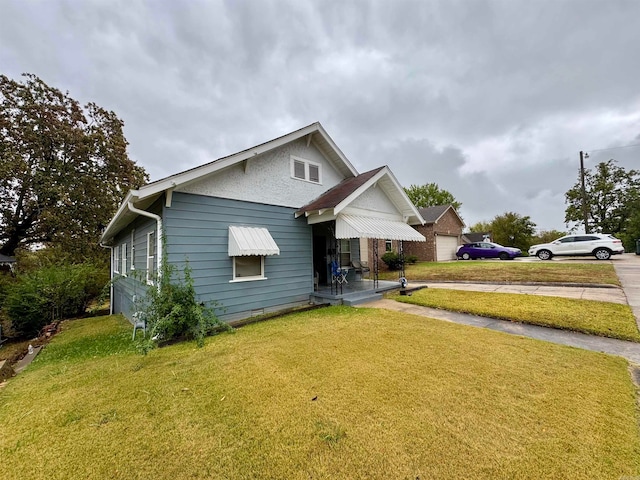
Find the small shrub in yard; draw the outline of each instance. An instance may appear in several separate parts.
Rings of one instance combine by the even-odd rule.
[[[72,265],[66,264],[46,267],[18,276],[16,282],[9,285],[4,302],[4,309],[11,322],[12,327],[16,334],[27,335],[34,335],[44,326],[55,320],[82,315],[85,311],[89,302],[102,288],[101,281],[102,275],[98,268],[91,264],[84,264]]]
[[[413,264],[417,263],[418,259],[419,258],[415,255],[406,255],[405,258],[405,262],[409,264]]]
[[[230,326],[217,318],[212,309],[197,300],[190,268],[188,264],[184,267],[183,278],[173,279],[175,266],[164,262],[158,286],[149,286],[140,313],[145,317],[150,334],[140,345],[141,350],[144,354],[156,346],[156,341],[167,341],[182,337],[196,340],[199,347],[204,345],[204,337],[218,330],[231,330]]]
[[[394,251],[386,252],[383,256],[382,254],[381,260],[388,266],[389,270],[400,270],[402,267],[402,260],[399,254]],[[405,260],[406,262],[406,257]]]

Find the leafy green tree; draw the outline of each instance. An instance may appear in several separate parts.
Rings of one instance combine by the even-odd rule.
[[[542,231],[532,237],[532,244],[536,244],[549,243],[557,239],[567,235],[567,232],[563,232],[553,229],[554,230]]]
[[[522,216],[514,212],[508,212],[497,216],[492,220],[491,225],[492,237],[495,242],[507,246],[511,246],[519,248],[525,252],[532,243],[532,238],[535,232],[536,224],[532,222],[529,216]]]
[[[490,232],[492,228],[491,223],[489,222],[480,221],[470,227],[469,231],[471,232],[478,233]]]
[[[124,193],[143,184],[148,179],[145,171],[128,158],[126,140],[123,134],[123,122],[114,113],[91,103],[82,108],[78,102],[55,88],[49,86],[35,75],[25,74],[23,84],[0,74],[0,254],[13,255],[17,248],[36,244],[60,246],[67,251],[73,251],[76,258],[91,258],[101,253],[98,244],[99,234],[115,212]]]
[[[411,184],[408,188],[404,188],[405,192],[414,205],[419,208],[423,208],[441,205],[452,205],[455,210],[459,210],[462,205],[462,203],[455,200],[454,196],[446,190],[442,189],[435,183],[430,183],[420,186]]]
[[[633,170],[627,171],[623,168],[616,165],[616,161],[612,159],[596,165],[595,170],[585,169],[585,190],[587,205],[587,214],[590,230],[594,232],[610,233],[616,235],[622,235],[626,231],[629,219],[637,211],[640,195],[640,172]],[[565,213],[565,222],[575,222],[580,225],[584,224],[583,201],[580,177],[576,183],[565,195],[567,206]]]

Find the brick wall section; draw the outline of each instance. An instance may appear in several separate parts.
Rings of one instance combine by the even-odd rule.
[[[427,242],[404,242],[404,249],[405,255],[416,255],[419,261],[437,261],[436,256],[436,235],[443,235],[456,236],[458,239],[458,244],[462,244],[462,225],[453,211],[449,209],[444,214],[437,223],[427,224],[413,227],[426,238]]]
[[[419,261],[436,261],[436,234],[454,236],[458,237],[458,244],[462,244],[462,226],[456,214],[451,210],[447,210],[437,223],[428,224],[413,227],[426,238],[426,242],[403,242],[403,246],[405,255],[416,255]],[[373,246],[374,242],[378,242],[378,248],[379,258],[386,252],[386,241],[369,239],[368,242],[368,262],[373,270]],[[392,249],[398,253],[399,241],[392,240]],[[379,259],[379,269],[381,271],[387,270],[386,264]]]

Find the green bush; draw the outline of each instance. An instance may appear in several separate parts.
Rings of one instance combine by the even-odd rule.
[[[36,335],[42,327],[56,320],[82,315],[85,311],[89,301],[101,291],[105,278],[105,274],[92,264],[83,264],[73,265],[67,264],[41,268],[17,277],[17,281],[9,285],[4,302],[4,309],[10,320],[12,328],[17,334],[26,335]]]
[[[388,266],[389,270],[400,270],[402,266],[401,258],[396,251],[392,251],[390,252],[386,252],[383,256],[382,254],[381,260]]]
[[[409,264],[413,264],[417,263],[418,259],[419,258],[415,255],[406,255],[405,258],[405,262]]]
[[[156,341],[168,341],[178,338],[196,339],[199,347],[204,345],[204,337],[217,330],[230,330],[230,326],[216,317],[213,310],[197,300],[190,268],[187,263],[184,268],[183,277],[174,279],[175,266],[165,261],[162,268],[162,275],[159,281],[159,286],[149,286],[140,309],[141,314],[145,317],[150,336],[141,343],[141,349],[144,354],[156,345]]]

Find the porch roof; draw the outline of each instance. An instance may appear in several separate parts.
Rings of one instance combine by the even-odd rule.
[[[384,239],[408,241],[426,241],[425,237],[410,226],[403,222],[386,219],[347,214],[339,214],[336,219],[336,238],[340,239],[353,238],[361,238]]]

